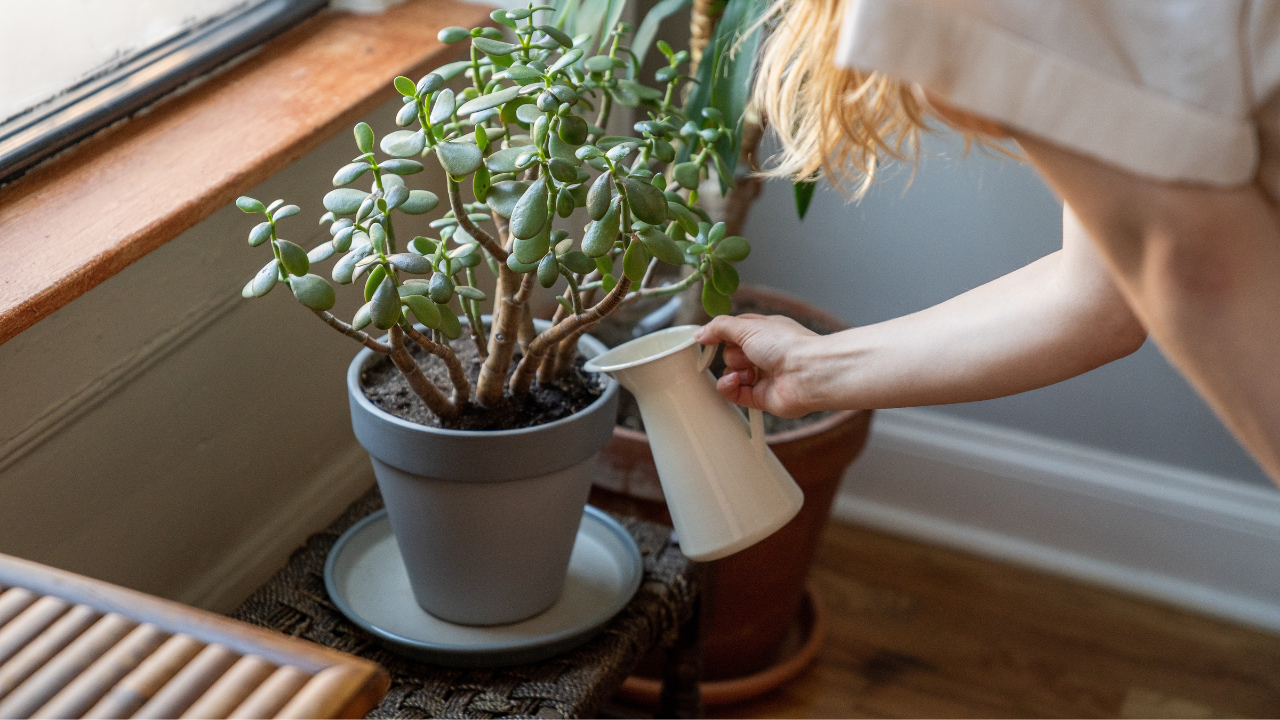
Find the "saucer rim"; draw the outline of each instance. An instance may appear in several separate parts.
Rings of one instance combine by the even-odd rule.
[[[590,638],[601,627],[612,619],[631,601],[643,580],[643,559],[636,541],[619,522],[597,507],[587,504],[584,508],[583,519],[593,520],[618,538],[624,547],[625,558],[630,562],[631,575],[606,609],[593,615],[589,620],[552,632],[510,641],[472,645],[435,642],[406,637],[379,627],[356,612],[338,590],[335,578],[337,561],[352,539],[375,523],[387,517],[387,510],[382,508],[360,520],[342,534],[328,553],[324,569],[324,585],[330,599],[343,615],[362,629],[390,644],[393,650],[410,653],[413,659],[447,665],[451,660],[465,662],[470,668],[482,663],[497,665],[529,662],[565,651]],[[435,618],[439,622],[464,627],[468,626]],[[538,654],[538,650],[548,650],[547,656]],[[580,522],[579,537],[583,535]]]

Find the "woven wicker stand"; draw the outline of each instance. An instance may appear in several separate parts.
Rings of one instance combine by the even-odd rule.
[[[702,712],[698,696],[698,565],[687,559],[671,541],[670,528],[630,518],[618,518],[636,540],[643,556],[645,577],[634,598],[600,633],[584,645],[564,655],[536,663],[488,670],[459,670],[421,664],[388,652],[377,640],[347,620],[330,601],[324,588],[323,571],[326,555],[342,532],[383,505],[375,488],[354,503],[326,530],[311,537],[278,574],[249,598],[233,617],[376,661],[390,672],[393,683],[384,701],[367,715],[376,718],[444,717],[596,717],[639,660],[656,647],[668,648],[667,682],[664,687],[664,713],[671,717],[694,717]]]

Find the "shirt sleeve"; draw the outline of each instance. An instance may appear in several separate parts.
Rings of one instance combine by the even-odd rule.
[[[955,106],[1130,171],[1160,180],[1235,185],[1252,181],[1259,161],[1257,132],[1251,116],[1252,99],[1246,42],[1243,36],[1243,0],[850,0],[840,33],[836,61],[839,66],[875,70],[920,86]]]

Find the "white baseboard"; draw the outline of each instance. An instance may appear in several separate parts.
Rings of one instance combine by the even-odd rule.
[[[833,518],[1043,569],[1272,631],[1280,631],[1280,492],[1141,460],[918,409],[878,411],[867,451],[851,468],[836,499]]]
[[[348,505],[374,484],[374,476],[367,452],[353,441],[349,449],[339,454],[322,475],[295,496],[289,504],[281,507],[271,520],[264,524],[175,599],[182,603],[226,614],[237,608],[252,591],[267,581],[285,562],[291,553],[313,533],[325,527]]]

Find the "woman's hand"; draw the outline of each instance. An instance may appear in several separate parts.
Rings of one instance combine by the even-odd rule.
[[[799,354],[817,335],[788,317],[747,314],[739,316],[719,316],[698,330],[694,337],[705,346],[726,342],[723,356],[727,369],[717,383],[717,390],[727,399],[737,404],[760,409],[781,417],[798,417],[811,411],[810,400],[802,386],[803,363],[798,361]]]

